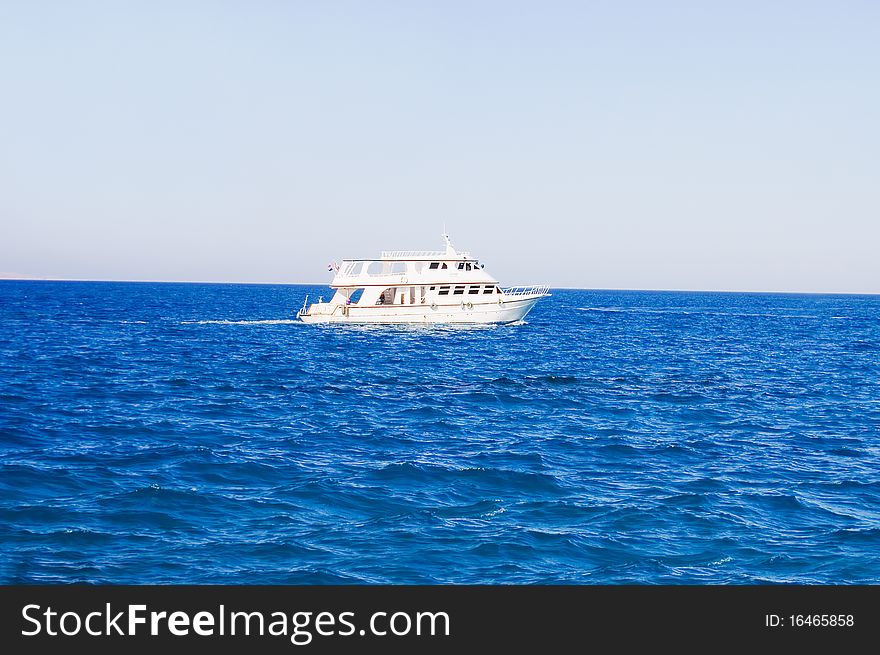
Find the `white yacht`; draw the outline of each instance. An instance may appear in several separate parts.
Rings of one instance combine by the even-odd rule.
[[[308,296],[296,317],[307,323],[466,323],[471,324],[510,323],[523,319],[539,299],[550,295],[548,286],[502,288],[469,253],[457,251],[445,234],[445,251],[383,251],[379,259],[345,259],[340,265],[332,264],[328,267],[336,272],[330,286],[335,292],[330,301],[308,304]]]

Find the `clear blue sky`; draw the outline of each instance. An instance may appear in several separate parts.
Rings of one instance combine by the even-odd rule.
[[[295,282],[324,282],[328,260],[377,254],[380,249],[438,247],[444,221],[456,244],[475,252],[504,283],[547,282],[557,287],[880,292],[880,2],[682,2],[53,2],[5,0],[0,10],[0,274],[59,278]]]

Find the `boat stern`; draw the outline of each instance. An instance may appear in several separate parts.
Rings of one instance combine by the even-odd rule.
[[[337,316],[344,314],[345,306],[334,303],[323,302],[319,301],[308,305],[308,297],[301,308],[299,309],[296,315],[298,319],[306,323],[313,323],[330,322]]]

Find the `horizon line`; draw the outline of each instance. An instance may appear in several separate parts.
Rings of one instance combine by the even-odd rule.
[[[204,284],[298,286],[324,286],[329,288],[329,282],[268,282],[213,280],[174,280],[63,278],[9,275],[0,274],[0,281],[61,282],[129,283],[158,284]],[[773,290],[763,291],[736,289],[657,288],[591,287],[557,286],[549,285],[551,290],[616,291],[649,292],[695,293],[765,294],[867,296],[875,296],[880,295],[880,291],[873,292],[861,291],[779,291]]]

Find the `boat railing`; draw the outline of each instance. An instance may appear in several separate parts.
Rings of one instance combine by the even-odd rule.
[[[394,259],[403,259],[415,257],[422,258],[447,258],[447,251],[411,250],[398,250],[396,251],[381,251],[381,257],[383,260]],[[455,258],[461,257],[465,258],[470,256],[470,252],[455,252]]]
[[[353,273],[341,268],[334,277],[333,283],[341,281],[362,278],[387,278],[389,283],[400,282],[406,283],[407,280],[411,279],[416,280],[429,275],[434,279],[438,272],[449,278],[451,283],[455,283],[459,276],[471,272],[460,271],[453,269],[438,271],[427,269],[423,269],[419,271],[410,270],[412,271],[403,270],[380,272],[366,272],[362,271]]]
[[[308,313],[308,294],[306,294],[305,297],[302,308],[297,311],[297,317],[299,317]]]
[[[344,280],[354,280],[360,278],[389,278],[389,283],[401,281],[401,278],[407,278],[407,272],[390,272],[370,273],[362,272],[353,274],[340,271],[335,275],[333,282],[334,284]]]
[[[501,289],[503,296],[507,297],[540,296],[549,295],[549,286],[545,285],[537,285],[533,286],[526,286],[503,288]]]

